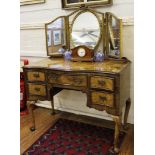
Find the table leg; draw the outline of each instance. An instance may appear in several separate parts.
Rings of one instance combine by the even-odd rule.
[[[120,152],[119,151],[119,145],[118,147],[119,141],[119,137],[121,122],[121,116],[112,116],[114,121],[115,121],[115,127],[114,140],[114,146],[113,151],[116,153]]]
[[[35,131],[36,127],[35,125],[35,121],[34,110],[35,110],[37,106],[35,105],[36,101],[29,101],[28,103],[28,107],[30,114],[32,118],[32,126],[30,128],[31,131]]]
[[[129,112],[131,105],[131,99],[130,98],[126,101],[126,105],[124,117],[124,123],[123,127],[126,131],[128,128],[128,126],[127,121]]]
[[[51,87],[50,91],[51,103],[52,110],[51,114],[54,115],[55,114],[54,103],[54,98],[53,89]]]

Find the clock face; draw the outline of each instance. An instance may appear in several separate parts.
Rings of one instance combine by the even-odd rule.
[[[84,57],[86,54],[86,52],[84,48],[79,48],[77,52],[78,56],[80,57]]]

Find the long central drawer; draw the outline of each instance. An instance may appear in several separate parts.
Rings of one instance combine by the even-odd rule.
[[[87,77],[86,75],[82,75],[74,74],[76,75],[64,74],[59,74],[61,75],[57,74],[52,74],[48,75],[48,82],[51,83],[56,84],[67,85],[81,87],[86,87],[87,85]]]

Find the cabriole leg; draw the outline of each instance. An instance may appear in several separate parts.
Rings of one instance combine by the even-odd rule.
[[[118,143],[119,145],[119,137],[121,122],[121,116],[112,116],[114,121],[115,121],[115,127],[114,140],[114,146],[113,151],[116,153],[118,153],[120,149],[119,148]]]
[[[36,127],[35,129],[35,120],[34,111],[36,108],[36,104],[35,106],[36,101],[29,101],[28,103],[28,107],[32,120],[32,126],[30,128],[31,131],[35,131]]]
[[[129,112],[131,105],[131,99],[130,98],[126,101],[126,105],[124,117],[124,123],[123,127],[124,129],[128,129],[127,121]]]

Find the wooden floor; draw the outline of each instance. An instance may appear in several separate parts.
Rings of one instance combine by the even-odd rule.
[[[53,117],[50,113],[50,110],[42,108],[39,108],[35,110],[36,126],[37,130],[35,132],[31,132],[29,129],[29,128],[31,125],[31,120],[30,115],[22,116],[21,115],[21,120],[20,127],[21,125],[20,134],[20,150],[21,154],[38,139],[43,133],[57,121],[57,119],[62,118],[71,119],[69,120],[74,120],[87,123],[92,124],[99,126],[109,127],[110,128],[114,128],[114,124],[115,123],[104,120],[96,118],[94,118],[86,116],[71,114],[72,113],[59,112],[55,115]],[[134,129],[133,125],[130,124],[129,130],[128,130],[120,151],[119,155],[133,155],[134,149]]]

